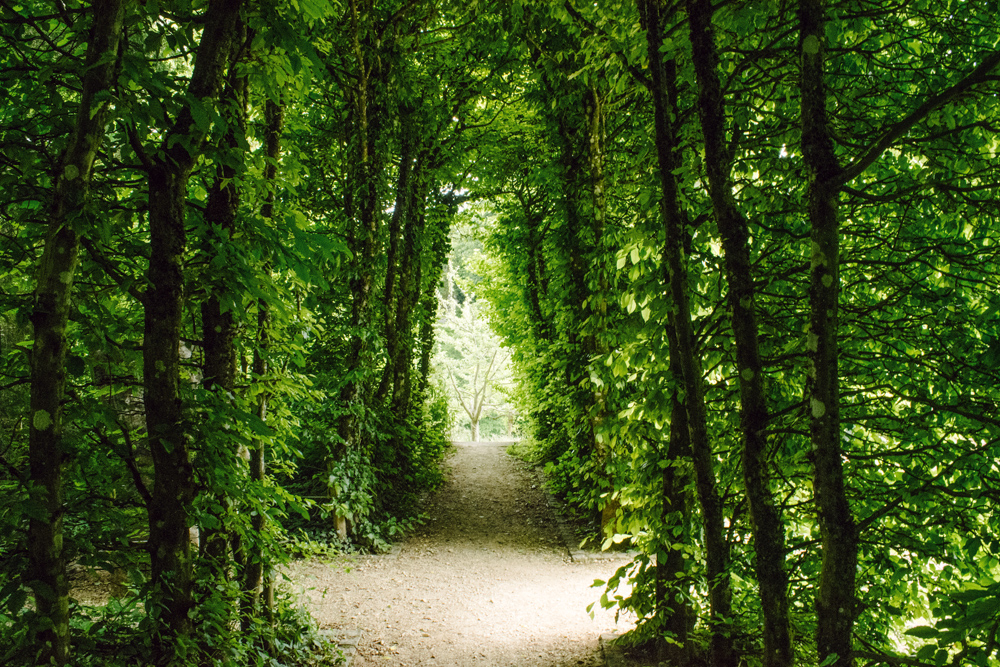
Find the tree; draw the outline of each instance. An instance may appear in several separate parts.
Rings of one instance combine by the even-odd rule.
[[[436,361],[446,373],[455,398],[469,420],[470,436],[473,442],[480,441],[480,422],[485,413],[501,409],[506,402],[500,390],[510,383],[509,354],[501,348],[499,338],[489,329],[489,324],[477,306],[474,295],[468,294],[460,305],[452,293],[443,297],[441,303],[443,312],[439,318],[439,350]]]
[[[114,645],[121,662],[292,662],[305,653],[308,633],[274,592],[274,568],[288,556],[288,529],[329,538],[329,514],[353,521],[352,541],[378,549],[412,516],[419,492],[438,483],[449,424],[446,387],[461,391],[473,423],[502,399],[517,404],[553,489],[605,531],[605,543],[628,540],[638,555],[605,583],[606,603],[637,614],[636,637],[672,663],[997,664],[995,467],[1000,396],[1000,238],[997,231],[997,24],[981,3],[931,2],[665,3],[653,0],[446,3],[434,0],[273,5],[212,0],[189,10],[103,1],[85,6],[22,4],[0,7],[0,74],[9,103],[0,107],[0,424],[6,430],[0,450],[0,655],[5,662],[108,663],[101,647]],[[63,572],[67,563],[129,571],[133,611],[73,606]],[[460,255],[478,243],[483,255],[460,282],[445,268],[450,247]],[[491,212],[475,237],[450,229],[476,210]],[[451,371],[432,377],[433,353]]]
[[[63,478],[66,453],[62,442],[67,350],[67,331],[73,282],[77,268],[81,233],[90,233],[88,219],[93,213],[88,204],[93,167],[102,142],[110,108],[110,94],[116,74],[115,67],[122,41],[122,27],[128,6],[126,2],[111,0],[96,4],[81,72],[82,84],[74,128],[59,163],[47,237],[38,274],[33,313],[34,339],[31,356],[30,457],[29,481],[32,507],[29,534],[31,569],[29,576],[39,613],[36,663],[66,665],[70,651],[67,568],[63,547]]]
[[[802,124],[802,153],[809,173],[808,214],[811,228],[809,349],[811,353],[811,369],[806,391],[809,408],[816,504],[823,543],[823,565],[816,599],[817,617],[817,650],[822,661],[832,657],[837,665],[853,665],[853,630],[856,602],[855,578],[858,546],[857,528],[846,492],[842,462],[839,357],[839,321],[838,316],[840,277],[839,193],[846,184],[863,173],[889,146],[930,112],[985,80],[985,76],[1000,63],[1000,53],[990,52],[967,77],[930,97],[865,149],[847,168],[843,168],[835,151],[826,110],[827,92],[825,77],[825,9],[822,1],[804,0],[799,5],[800,24]]]
[[[168,659],[193,632],[191,621],[193,568],[189,536],[191,505],[197,493],[180,389],[179,357],[184,299],[183,255],[186,249],[185,212],[188,182],[208,134],[206,125],[195,120],[195,114],[205,114],[219,98],[232,53],[239,47],[241,0],[215,0],[209,4],[187,93],[187,103],[182,106],[175,121],[166,130],[163,139],[154,154],[139,153],[148,175],[150,243],[149,288],[144,297],[144,398],[146,423],[154,470],[154,482],[149,514],[154,616],[160,659]]]
[[[657,155],[659,164],[661,195],[660,204],[666,239],[662,262],[673,303],[673,312],[668,320],[671,362],[683,387],[683,402],[705,535],[706,563],[713,628],[712,664],[721,667],[735,664],[736,659],[729,638],[730,632],[725,625],[732,612],[729,578],[729,549],[724,540],[724,521],[709,437],[703,386],[703,373],[694,335],[689,297],[687,257],[684,248],[688,244],[685,215],[681,208],[674,174],[678,167],[676,156],[679,140],[670,120],[677,117],[676,96],[676,65],[672,61],[665,66],[658,62],[660,44],[659,9],[648,5],[644,6],[651,62],[651,91],[654,99]]]
[[[793,663],[787,600],[788,577],[785,569],[785,528],[773,494],[767,452],[766,432],[769,416],[760,349],[756,291],[749,247],[749,226],[733,195],[733,151],[729,148],[738,140],[726,133],[726,106],[718,71],[718,59],[712,25],[713,10],[710,2],[691,0],[687,4],[693,64],[698,85],[698,111],[705,149],[705,164],[711,200],[725,259],[729,306],[740,397],[742,440],[742,474],[754,532],[755,567],[765,622],[763,648],[764,666],[784,667]]]

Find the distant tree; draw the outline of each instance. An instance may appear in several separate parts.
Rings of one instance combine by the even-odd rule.
[[[510,353],[502,348],[498,337],[494,334],[472,295],[466,295],[464,304],[459,304],[452,293],[441,295],[438,365],[446,376],[454,397],[469,419],[471,441],[478,442],[480,437],[480,421],[485,415],[495,411],[510,411],[501,388],[510,383]],[[454,285],[453,277],[445,281],[447,285]]]

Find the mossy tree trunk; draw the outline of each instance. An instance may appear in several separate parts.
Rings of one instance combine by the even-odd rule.
[[[62,441],[63,432],[62,403],[65,391],[68,323],[73,282],[78,262],[81,235],[89,232],[87,207],[93,168],[109,116],[108,98],[99,97],[113,87],[128,0],[96,0],[91,12],[93,18],[83,72],[79,106],[72,135],[60,163],[46,242],[38,272],[32,318],[34,333],[31,362],[29,445],[29,502],[31,506],[28,534],[30,572],[27,581],[33,590],[39,619],[35,636],[37,664],[67,665],[70,653],[68,586],[63,548],[63,498],[62,479],[66,456]]]
[[[189,638],[192,630],[193,576],[189,534],[190,508],[196,493],[196,483],[180,387],[179,353],[185,292],[183,262],[186,249],[185,211],[189,178],[204,144],[208,130],[195,122],[190,104],[214,105],[221,92],[227,68],[240,34],[242,0],[211,0],[204,15],[204,26],[188,88],[188,100],[154,156],[144,156],[149,192],[150,255],[147,291],[144,302],[144,398],[148,436],[154,469],[154,483],[149,513],[152,596],[150,614],[154,624],[154,648],[157,661],[167,663],[175,659],[174,649]]]

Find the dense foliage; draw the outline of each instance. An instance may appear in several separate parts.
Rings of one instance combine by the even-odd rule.
[[[488,405],[528,417],[535,455],[546,464],[554,487],[600,526],[607,544],[629,542],[639,555],[608,582],[601,603],[637,613],[636,637],[676,664],[1000,665],[1000,546],[997,514],[1000,383],[999,28],[989,7],[965,0],[607,1],[200,0],[180,3],[0,1],[0,146],[0,428],[2,647],[4,664],[199,664],[309,664],[319,641],[293,602],[274,592],[280,565],[295,553],[316,550],[302,535],[379,549],[407,527],[420,491],[433,487],[460,396],[472,436]],[[480,220],[482,249],[475,284],[446,267],[453,222],[462,215]],[[70,591],[80,571],[108,571],[126,590],[104,606],[84,607]],[[509,358],[513,381],[492,374]]]
[[[488,109],[473,103],[504,65],[482,54],[475,9],[460,3],[279,3],[214,0],[180,4],[101,0],[91,3],[3,2],[0,34],[5,102],[0,110],[2,262],[3,539],[0,543],[0,663],[9,664],[304,664],[321,659],[314,629],[276,587],[281,566],[293,555],[352,544],[379,550],[414,521],[418,494],[436,485],[451,423],[445,393],[429,381],[438,283],[457,206],[454,190],[467,166],[462,152]],[[120,595],[105,606],[83,606],[71,590],[94,572],[105,572]],[[469,59],[481,60],[483,71],[468,71]]]
[[[521,409],[531,413],[536,446],[560,492],[596,516],[609,543],[631,541],[641,554],[609,583],[604,603],[636,611],[640,620],[636,641],[653,640],[675,665],[703,656],[716,664],[998,664],[997,464],[997,159],[998,27],[986,7],[965,2],[665,2],[631,2],[512,3],[509,25],[523,45],[523,102],[496,121],[500,142],[483,146],[476,164],[499,218],[487,232],[488,276],[481,287],[520,376]]]

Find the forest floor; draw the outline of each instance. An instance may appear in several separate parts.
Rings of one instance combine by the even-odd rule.
[[[430,519],[386,556],[355,556],[342,563],[300,562],[289,573],[304,590],[311,611],[323,628],[346,634],[362,631],[353,667],[391,666],[570,667],[598,667],[606,664],[598,639],[602,634],[623,632],[631,627],[631,619],[616,621],[613,613],[594,605],[595,618],[591,619],[585,608],[599,598],[604,589],[591,587],[595,579],[607,580],[628,558],[620,554],[571,560],[565,545],[552,512],[532,468],[506,454],[505,443],[458,443],[447,461],[446,483],[428,499],[424,510]]]

